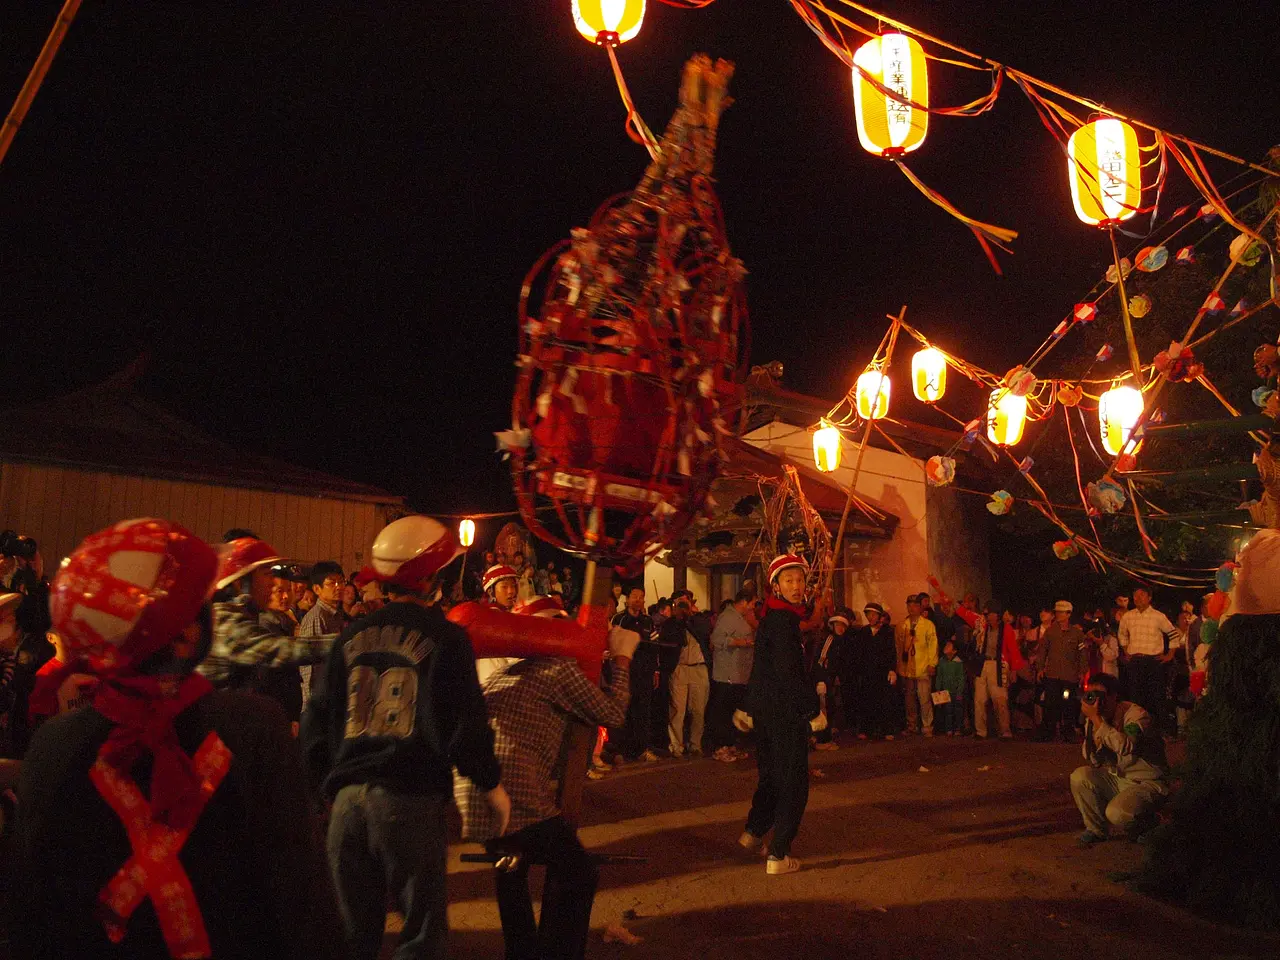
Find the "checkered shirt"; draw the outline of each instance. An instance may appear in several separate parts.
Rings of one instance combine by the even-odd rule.
[[[615,660],[611,686],[607,693],[591,682],[572,659],[535,658],[517,661],[493,674],[482,686],[490,723],[495,733],[495,754],[501,766],[501,782],[510,797],[512,807],[509,834],[559,814],[553,780],[566,729],[571,716],[593,726],[622,727],[630,697],[629,666]],[[463,821],[463,838],[482,842],[496,835],[496,822],[482,790],[455,773],[455,799]]]
[[[1166,653],[1165,638],[1172,640],[1176,632],[1175,628],[1165,615],[1153,607],[1148,607],[1144,612],[1134,608],[1126,611],[1121,619],[1118,632],[1119,643],[1129,655],[1161,656]]]

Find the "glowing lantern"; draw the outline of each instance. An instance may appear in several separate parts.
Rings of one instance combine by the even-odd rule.
[[[1103,118],[1083,125],[1072,134],[1068,143],[1068,172],[1073,202],[1077,215],[1085,224],[1106,226],[1130,219],[1141,205],[1141,162],[1136,134],[1129,124],[1114,118]]]
[[[880,419],[887,415],[890,395],[890,382],[887,374],[879,370],[870,369],[860,375],[856,383],[855,396],[858,415],[863,419]]]
[[[815,463],[820,472],[833,472],[840,466],[842,451],[842,442],[839,430],[823,417],[819,424],[819,429],[815,432],[813,443]]]
[[[939,350],[929,347],[916,352],[912,358],[912,371],[913,391],[916,398],[924,403],[934,403],[945,394],[947,368],[945,357]]]
[[[572,12],[576,28],[583,37],[601,46],[616,46],[635,37],[639,32],[645,12],[646,0],[572,0]]]
[[[1144,409],[1143,397],[1138,389],[1128,386],[1111,388],[1101,396],[1099,407],[1099,417],[1101,437],[1105,449],[1113,456],[1118,455],[1126,448],[1131,434],[1141,417]]]
[[[1027,400],[1025,396],[1018,396],[1006,388],[1002,387],[991,392],[987,416],[987,433],[990,441],[1001,446],[1012,446],[1017,444],[1022,437],[1027,408]]]
[[[468,518],[461,521],[459,525],[458,534],[459,544],[465,548],[469,547],[474,543],[475,527],[474,521]]]
[[[899,33],[888,33],[865,42],[855,53],[853,77],[855,114],[859,140],[864,149],[878,156],[899,156],[917,149],[925,139],[929,113],[889,97],[874,85],[868,77],[902,97],[924,107],[928,107],[928,78],[924,51],[917,40]]]

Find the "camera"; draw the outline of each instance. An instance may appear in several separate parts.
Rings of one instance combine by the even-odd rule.
[[[1091,705],[1095,705],[1105,699],[1106,694],[1101,691],[1086,691],[1081,698],[1083,702]]]
[[[4,530],[0,535],[0,555],[29,561],[34,559],[38,549],[36,541],[29,537],[18,535],[14,530]]]

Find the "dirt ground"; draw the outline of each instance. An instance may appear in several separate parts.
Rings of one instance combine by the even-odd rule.
[[[933,960],[969,955],[997,958],[1279,958],[1280,939],[1222,928],[1133,893],[1109,877],[1138,867],[1142,848],[1119,840],[1081,852],[1073,842],[1081,827],[1068,790],[1068,773],[1078,762],[1078,746],[942,738],[888,743],[843,742],[841,751],[811,754],[811,766],[825,776],[814,779],[807,813],[793,853],[805,862],[805,871],[785,877],[767,877],[761,858],[747,855],[736,844],[755,784],[754,759],[728,765],[705,759],[633,765],[587,787],[582,838],[588,849],[648,856],[647,864],[603,867],[587,958],[661,957],[706,960],[833,956]],[[476,847],[456,844],[450,850],[451,955],[462,960],[502,956],[500,928],[489,869],[459,863],[458,854]],[[636,947],[602,942],[604,925],[625,918],[626,926],[645,941]]]

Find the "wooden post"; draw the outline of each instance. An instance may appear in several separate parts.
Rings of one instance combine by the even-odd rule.
[[[58,17],[13,105],[0,128],[0,162],[1,164],[40,87],[81,4],[81,0],[66,0]]]
[[[1142,387],[1141,372],[1141,361],[1134,335],[1124,282],[1124,274],[1113,227],[1108,230],[1117,277],[1116,282],[1124,331],[1134,387],[1140,391]]]

